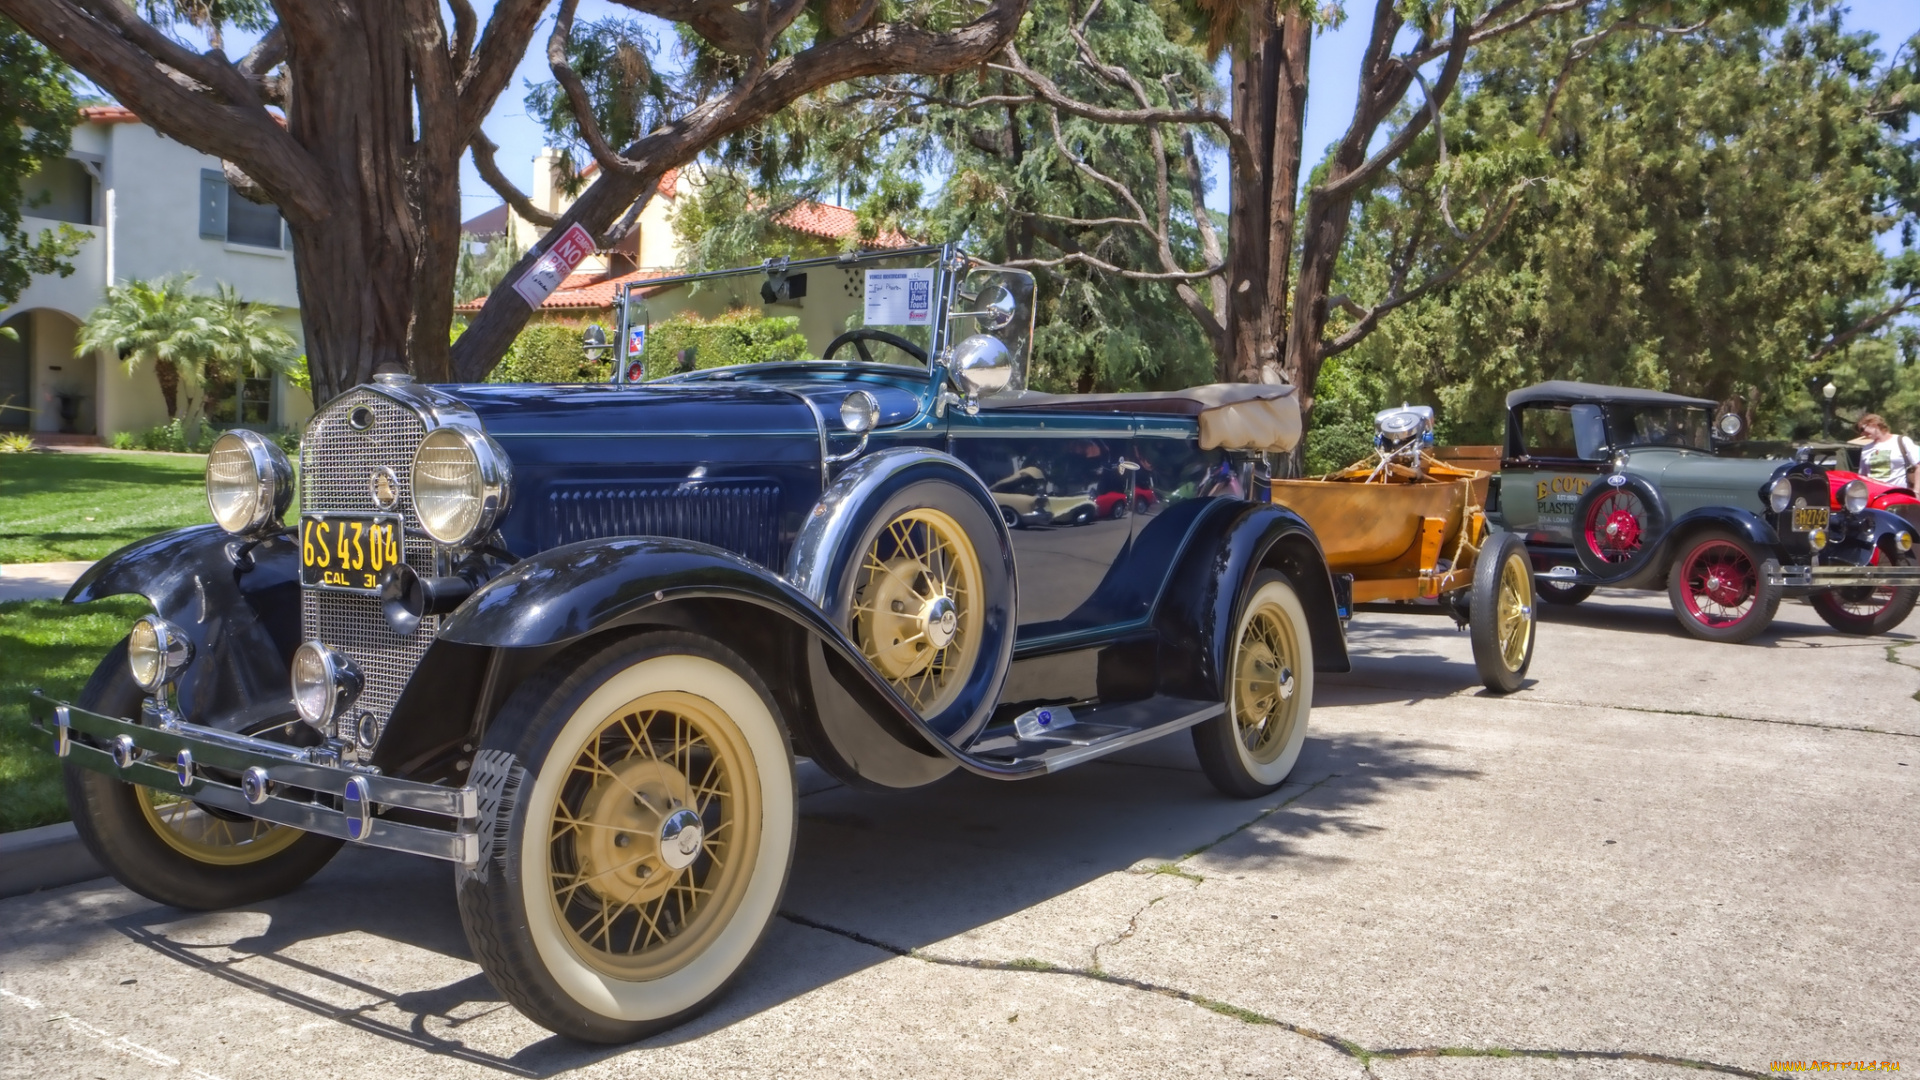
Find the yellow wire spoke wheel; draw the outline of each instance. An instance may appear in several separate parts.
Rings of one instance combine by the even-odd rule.
[[[1530,566],[1523,556],[1507,559],[1503,567],[1497,603],[1497,632],[1501,659],[1508,670],[1518,672],[1526,665],[1534,629],[1532,606]]]
[[[689,692],[663,691],[644,695],[609,714],[573,756],[551,813],[548,839],[551,903],[563,936],[574,953],[593,969],[625,982],[664,978],[703,953],[729,922],[744,896],[761,840],[760,784],[752,755],[735,723],[714,702]]]
[[[1232,708],[1236,735],[1254,762],[1272,764],[1290,745],[1302,704],[1298,677],[1300,653],[1296,626],[1277,601],[1255,596],[1256,606],[1246,618],[1235,653]]]
[[[984,575],[979,555],[956,519],[941,510],[923,507],[904,511],[887,522],[864,553],[854,576],[850,633],[866,658],[922,716],[935,716],[956,699],[980,652],[982,636],[980,623]]]
[[[1484,686],[1495,694],[1507,694],[1521,690],[1535,644],[1537,605],[1531,558],[1523,544],[1514,533],[1492,533],[1475,558],[1472,582],[1466,598],[1474,663]]]
[[[195,861],[214,866],[240,866],[262,861],[289,848],[304,835],[300,830],[253,819],[236,819],[210,812],[187,800],[136,784],[134,791],[136,805],[156,836],[170,848]]]

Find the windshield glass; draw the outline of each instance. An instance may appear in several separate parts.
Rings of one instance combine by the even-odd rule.
[[[746,363],[828,359],[922,366],[940,343],[939,322],[945,304],[947,282],[939,247],[819,258],[663,279],[637,287],[629,311],[629,336],[640,345],[647,379]]]
[[[1707,410],[1693,407],[1660,407],[1616,405],[1608,407],[1608,425],[1616,448],[1652,446],[1681,447],[1711,452],[1711,418]]]

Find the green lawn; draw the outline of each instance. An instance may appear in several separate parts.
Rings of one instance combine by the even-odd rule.
[[[118,597],[73,607],[56,600],[0,603],[0,833],[67,820],[68,814],[61,790],[58,761],[50,751],[50,737],[29,727],[27,704],[29,692],[36,687],[65,699],[77,694],[101,658],[149,606],[139,597]]]
[[[211,520],[204,496],[204,456],[136,453],[33,453],[0,455],[0,563],[95,560],[126,544],[164,530]]]

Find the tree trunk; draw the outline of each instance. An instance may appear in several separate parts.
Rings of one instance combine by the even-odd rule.
[[[179,383],[179,375],[174,363],[170,360],[155,358],[154,362],[155,372],[162,394],[168,417],[170,421],[178,415],[179,409],[178,393]]]
[[[1245,39],[1234,46],[1231,61],[1232,117],[1247,139],[1253,161],[1265,166],[1250,175],[1234,175],[1230,194],[1228,292],[1224,348],[1218,378],[1231,382],[1259,382],[1265,365],[1278,363],[1286,320],[1289,273],[1295,226],[1295,198],[1300,174],[1312,21],[1291,8],[1275,22],[1273,6],[1262,6],[1248,21]]]
[[[326,89],[294,97],[287,112],[288,131],[312,155],[333,198],[330,218],[292,224],[303,323],[316,407],[371,376],[378,366],[407,364],[410,327],[422,286],[415,274],[422,232],[409,199],[408,154],[413,141],[411,82],[398,6],[375,2],[314,8],[288,4],[286,25],[293,85]]]

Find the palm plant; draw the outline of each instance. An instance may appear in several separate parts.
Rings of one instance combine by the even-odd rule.
[[[214,297],[191,292],[191,275],[175,274],[152,280],[134,280],[109,288],[105,301],[83,321],[76,343],[77,355],[108,348],[123,359],[130,373],[151,362],[163,376],[170,370],[177,382],[179,418],[187,445],[197,444],[205,405],[206,386],[217,365],[236,372],[292,371],[300,348],[290,333],[272,322],[272,308],[242,300],[231,286],[222,285]]]
[[[271,372],[295,377],[303,361],[300,344],[285,328],[273,322],[274,308],[242,299],[234,287],[223,283],[207,304],[210,329],[216,340],[215,358],[231,373],[261,377]]]

